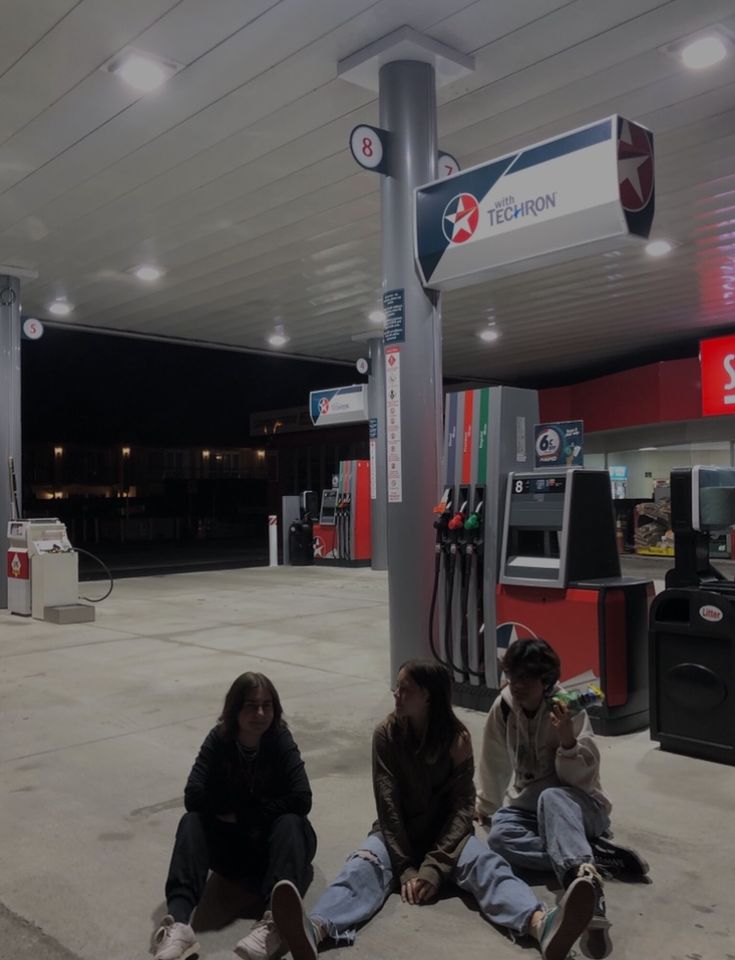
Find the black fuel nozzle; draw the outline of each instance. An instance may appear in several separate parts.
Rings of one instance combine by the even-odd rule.
[[[434,528],[436,531],[435,552],[438,553],[447,546],[448,538],[448,526],[452,517],[451,510],[451,488],[446,488],[443,496],[439,503],[432,509],[435,516],[433,523]]]

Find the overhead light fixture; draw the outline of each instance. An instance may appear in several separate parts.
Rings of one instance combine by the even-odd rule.
[[[371,323],[380,324],[385,323],[386,317],[385,311],[381,309],[375,309],[368,314],[368,319]]]
[[[686,67],[693,70],[705,69],[714,65],[726,58],[728,52],[727,47],[723,39],[715,34],[698,37],[681,48],[681,59]]]
[[[135,276],[139,279],[146,282],[153,282],[159,279],[164,272],[156,266],[143,264],[134,270]]]
[[[48,311],[57,316],[66,316],[70,314],[73,308],[72,305],[67,302],[65,298],[58,298],[48,305]]]
[[[491,324],[485,329],[478,333],[478,337],[485,342],[494,342],[499,339],[500,333],[496,328],[494,324]]]
[[[671,242],[664,240],[656,240],[647,244],[644,251],[650,256],[656,258],[664,256],[671,252],[673,245]]]
[[[181,65],[177,63],[152,56],[132,49],[128,49],[120,53],[103,68],[119,77],[135,90],[142,93],[149,93],[162,85],[181,69]]]
[[[267,338],[267,342],[274,347],[280,347],[285,345],[289,341],[289,337],[285,334],[283,326],[279,324],[275,326],[274,333]]]
[[[654,451],[658,449],[656,446],[646,446],[648,447],[644,447],[638,448],[640,452],[645,452]]]

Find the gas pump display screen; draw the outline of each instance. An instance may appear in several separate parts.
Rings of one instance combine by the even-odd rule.
[[[335,519],[337,496],[337,490],[333,489],[323,491],[319,521],[321,525],[330,526],[335,526]]]
[[[513,495],[533,495],[553,493],[564,493],[566,484],[566,477],[529,477],[515,479],[513,483]]]

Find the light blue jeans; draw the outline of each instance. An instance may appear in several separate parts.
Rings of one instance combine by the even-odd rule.
[[[583,791],[570,787],[549,787],[540,794],[535,812],[504,806],[493,815],[488,840],[489,847],[503,857],[513,866],[535,871],[554,872],[561,883],[571,868],[585,862],[593,862],[593,856],[589,841],[601,836],[611,825],[605,808]]]
[[[369,836],[359,850],[351,854],[335,880],[323,893],[310,915],[311,920],[320,924],[334,941],[343,944],[354,942],[357,927],[377,913],[397,884],[384,840],[380,832]],[[472,835],[465,845],[451,877],[452,882],[475,897],[482,913],[495,924],[506,927],[516,933],[526,933],[532,913],[544,908],[529,887],[514,875],[507,862]]]

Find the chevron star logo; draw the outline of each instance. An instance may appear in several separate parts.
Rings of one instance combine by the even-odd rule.
[[[623,208],[631,213],[644,209],[651,199],[654,183],[654,170],[652,145],[647,133],[642,127],[624,120],[621,124],[618,142],[618,164],[620,195]]]
[[[470,239],[476,231],[479,221],[479,205],[477,199],[469,193],[463,193],[456,196],[446,205],[442,217],[442,227],[445,238],[452,244],[460,244]]]

